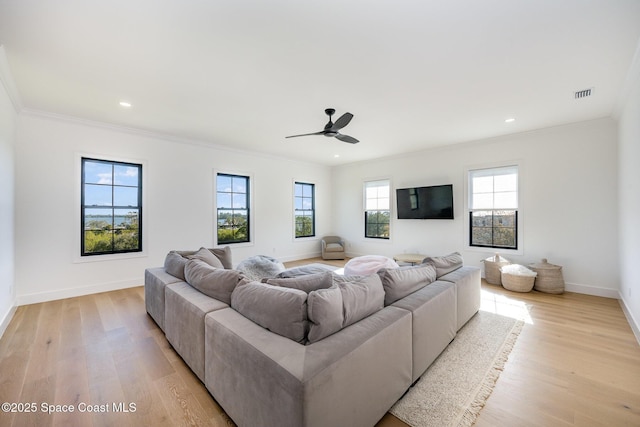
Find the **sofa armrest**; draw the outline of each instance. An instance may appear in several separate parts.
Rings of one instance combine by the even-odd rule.
[[[318,342],[306,346],[272,333],[255,324],[232,309],[224,309],[206,315],[205,368],[205,385],[228,414],[240,426],[321,426],[334,425],[373,426],[410,386],[412,377],[411,316],[408,311],[394,307],[387,307],[374,314]]]

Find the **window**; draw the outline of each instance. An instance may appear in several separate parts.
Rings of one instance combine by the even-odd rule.
[[[387,180],[381,180],[379,181],[373,181],[365,182],[364,188],[365,194],[365,237],[372,238],[389,239],[390,231],[390,182]]]
[[[249,186],[250,182],[249,177],[244,176],[218,173],[216,181],[217,231],[217,243],[222,244],[250,242],[250,223],[249,218],[250,212],[250,208]]]
[[[469,202],[470,246],[509,249],[518,249],[518,166],[503,167],[474,170],[469,171]]]
[[[315,188],[314,184],[295,182],[294,185],[294,205],[295,227],[295,237],[298,238],[315,236]]]
[[[138,164],[118,162],[86,158],[81,158],[81,256],[134,252],[142,252],[142,165]]]

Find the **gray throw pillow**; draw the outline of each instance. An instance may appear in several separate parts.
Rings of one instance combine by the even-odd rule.
[[[463,266],[463,260],[462,256],[459,252],[455,252],[448,255],[439,257],[427,257],[423,260],[423,264],[427,264],[430,263],[434,265],[436,269],[436,277],[438,278],[442,276],[458,269]]]
[[[308,293],[320,289],[330,288],[333,284],[332,277],[333,273],[327,270],[326,272],[288,278],[275,278],[262,280],[265,282],[272,285],[298,289]]]
[[[228,245],[223,248],[217,248],[209,249],[218,259],[221,263],[225,269],[233,269],[232,254],[231,249]]]
[[[201,247],[195,254],[187,256],[188,259],[196,259],[201,260],[205,262],[213,267],[223,269],[224,267],[220,260],[207,248]]]
[[[384,304],[386,306],[420,289],[436,280],[436,269],[434,265],[429,263],[416,266],[408,266],[404,267],[387,269],[387,268],[382,269],[377,272],[381,279],[385,294]]]
[[[204,294],[211,297],[219,300],[227,304],[231,304],[231,295],[235,288],[244,278],[242,274],[234,270],[213,267],[199,259],[190,259],[186,261],[185,270],[185,280],[192,286]]]
[[[384,298],[385,294],[380,278],[376,273],[368,276],[343,276],[333,275],[334,284],[338,285],[342,293],[343,307],[344,316],[343,327],[348,326],[378,311],[384,307]]]
[[[165,258],[164,264],[164,268],[167,273],[184,281],[185,281],[184,270],[186,263],[187,259],[175,251],[170,251]]]
[[[342,295],[339,287],[336,285],[330,288],[313,291],[309,294],[307,301],[308,311],[308,317],[310,326],[308,336],[309,344],[318,341],[342,329],[344,321]]]
[[[307,302],[310,325],[308,338],[309,344],[318,341],[382,309],[384,305],[384,290],[379,276],[375,274],[367,276],[343,276],[333,275],[333,287],[326,289],[321,289],[310,293]]]
[[[258,282],[250,282],[237,287],[231,295],[231,307],[250,320],[274,333],[291,339],[300,343],[305,343],[308,328],[307,311],[307,293],[296,289],[280,287]]]

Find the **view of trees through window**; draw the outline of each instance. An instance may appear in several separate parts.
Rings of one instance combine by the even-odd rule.
[[[142,165],[83,158],[82,163],[81,208],[82,212],[81,219],[82,236],[81,247],[81,256],[93,255],[142,251],[141,235],[142,229],[141,225]]]
[[[236,175],[224,174],[219,173],[216,180],[217,232],[217,240],[218,244],[223,244],[245,242],[250,242],[249,215],[249,177]]]
[[[470,205],[470,245],[474,246],[509,249],[517,249],[518,241],[517,231],[518,227],[518,166],[507,166],[503,167],[474,170],[469,171]]]
[[[372,238],[390,239],[390,182],[387,180],[375,181],[365,182],[364,188],[365,196],[365,237]]]

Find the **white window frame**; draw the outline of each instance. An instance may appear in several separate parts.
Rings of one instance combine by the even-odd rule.
[[[523,225],[524,223],[524,209],[522,201],[523,187],[523,174],[524,168],[522,160],[515,160],[501,162],[472,165],[466,167],[464,180],[465,186],[465,203],[464,236],[466,249],[470,251],[489,253],[497,253],[519,255],[523,255],[524,251]],[[484,170],[498,169],[512,167],[517,169],[518,182],[517,187],[517,226],[516,230],[517,234],[517,249],[494,247],[471,246],[471,234],[470,218],[469,216],[472,209],[472,198],[471,177],[473,171]]]
[[[392,192],[392,183],[390,178],[378,178],[374,179],[368,179],[363,182],[363,212],[362,216],[363,220],[363,235],[365,239],[370,239],[373,241],[378,241],[382,242],[391,240],[392,232],[393,201]],[[367,212],[372,211],[389,211],[389,237],[377,237],[367,236],[366,223]],[[382,182],[386,183],[388,187],[388,209],[380,209],[376,207],[368,210],[369,207],[367,203],[368,199],[367,194],[368,184],[373,184],[382,183]],[[385,199],[384,197],[375,199]]]

